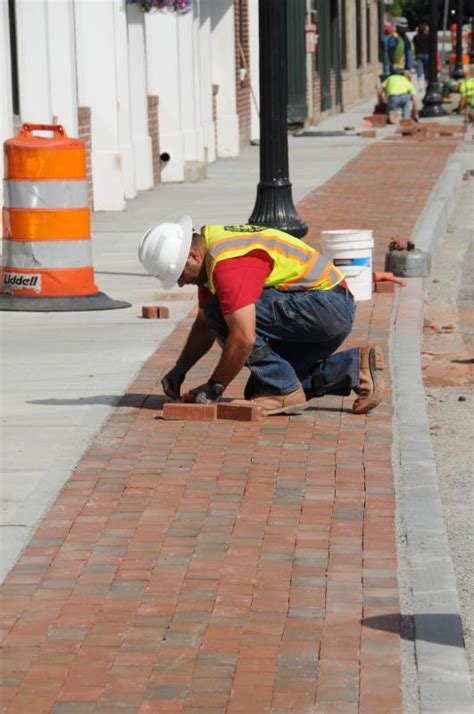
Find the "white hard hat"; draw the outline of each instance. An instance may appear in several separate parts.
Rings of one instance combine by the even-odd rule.
[[[177,223],[166,222],[151,228],[145,233],[141,240],[138,253],[140,261],[148,273],[159,279],[164,289],[171,289],[177,282],[185,266],[191,244],[193,232],[191,217],[185,215],[179,219]]]

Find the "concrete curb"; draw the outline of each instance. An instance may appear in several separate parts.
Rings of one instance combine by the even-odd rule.
[[[402,610],[409,608],[412,622],[406,626],[405,637],[413,636],[414,646],[412,666],[416,667],[415,682],[403,682],[411,690],[406,698],[411,701],[410,713],[415,710],[425,714],[437,712],[456,714],[472,712],[472,693],[463,635],[456,581],[443,518],[437,475],[426,408],[421,365],[421,343],[424,307],[424,279],[411,279],[401,292],[394,308],[394,319],[390,337],[396,431],[392,454],[394,471],[397,483],[399,554],[400,567],[406,570],[399,575]],[[413,240],[418,248],[433,252],[446,233],[449,216],[464,173],[466,154],[462,149],[450,158],[415,227]],[[406,681],[409,668],[405,662],[404,675]],[[402,645],[402,653],[408,649]]]

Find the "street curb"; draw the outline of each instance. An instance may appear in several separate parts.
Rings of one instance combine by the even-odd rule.
[[[421,364],[421,346],[424,306],[424,279],[409,279],[395,304],[390,338],[396,432],[392,452],[393,468],[397,483],[397,499],[400,509],[397,526],[399,561],[406,571],[399,573],[402,611],[406,607],[411,611],[413,632],[414,646],[412,667],[416,667],[416,684],[407,681],[411,703],[422,714],[441,713],[459,714],[472,712],[472,691],[463,635],[456,581],[443,516],[436,469],[427,414]],[[414,229],[412,240],[418,248],[433,252],[446,234],[449,219],[464,172],[466,155],[461,148],[448,161]],[[417,686],[416,696],[412,688]]]

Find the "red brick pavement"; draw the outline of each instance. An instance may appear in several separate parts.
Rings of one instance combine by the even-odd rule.
[[[391,463],[391,408],[389,384],[385,401],[373,416],[354,416],[350,411],[351,399],[325,398],[301,416],[277,416],[253,423],[227,421],[191,423],[161,420],[156,411],[161,402],[156,380],[174,362],[190,323],[189,318],[170,336],[164,345],[150,358],[77,467],[4,584],[1,594],[0,620],[3,645],[0,712],[11,714],[224,714],[356,714],[398,714],[402,712],[395,520],[395,497]],[[300,215],[309,223],[313,240],[324,227],[374,227],[380,267],[389,236],[407,237],[455,143],[439,142],[411,144],[378,143],[365,150],[332,179],[299,204]],[[352,344],[368,338],[380,341],[386,352],[393,295],[382,294],[360,304]],[[194,369],[190,384],[208,377],[209,360]],[[232,386],[231,395],[241,394],[242,377]]]

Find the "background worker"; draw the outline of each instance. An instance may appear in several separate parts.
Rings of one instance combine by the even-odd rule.
[[[466,111],[466,113],[474,111],[474,78],[468,78],[463,80],[457,85],[456,90],[460,95],[459,103],[455,110],[456,113],[461,113]]]
[[[429,25],[425,22],[423,22],[419,25],[417,34],[413,37],[413,43],[415,54],[415,62],[416,72],[418,80],[424,79],[426,82],[428,75],[428,68],[430,49],[430,30]]]
[[[353,390],[358,395],[353,404],[353,413],[366,413],[378,405],[382,397],[382,385],[378,373],[383,367],[383,358],[378,347],[368,345],[333,354],[351,331],[356,306],[341,272],[317,251],[301,241],[278,230],[248,225],[227,226],[205,225],[200,232],[193,231],[190,218],[185,216],[176,223],[163,223],[148,231],[141,240],[139,257],[146,270],[157,277],[165,290],[177,285],[194,284],[198,286],[199,311],[177,363],[163,378],[162,385],[166,395],[175,401],[181,397],[181,386],[187,373],[210,349],[217,338],[222,348],[221,356],[208,382],[191,390],[187,399],[200,403],[218,401],[228,385],[246,364],[251,373],[245,389],[245,399],[262,406],[264,414],[282,413],[290,407],[302,405],[309,399],[327,394],[346,396]]]
[[[403,17],[399,17],[395,19],[396,31],[390,35],[387,41],[390,74],[397,70],[405,71],[412,71],[414,68],[414,48],[412,43],[407,35],[408,25],[407,19]]]
[[[390,124],[396,124],[398,120],[398,110],[401,110],[403,118],[410,118],[412,115],[414,119],[418,119],[418,109],[416,103],[416,90],[413,84],[409,78],[410,74],[408,72],[402,73],[396,71],[383,81],[381,86],[381,90],[383,98],[387,103],[387,110]]]
[[[389,38],[395,31],[395,26],[391,23],[384,23],[384,33],[380,41],[380,60],[382,63],[383,68],[382,81],[390,74],[390,64],[388,50],[388,42]]]

